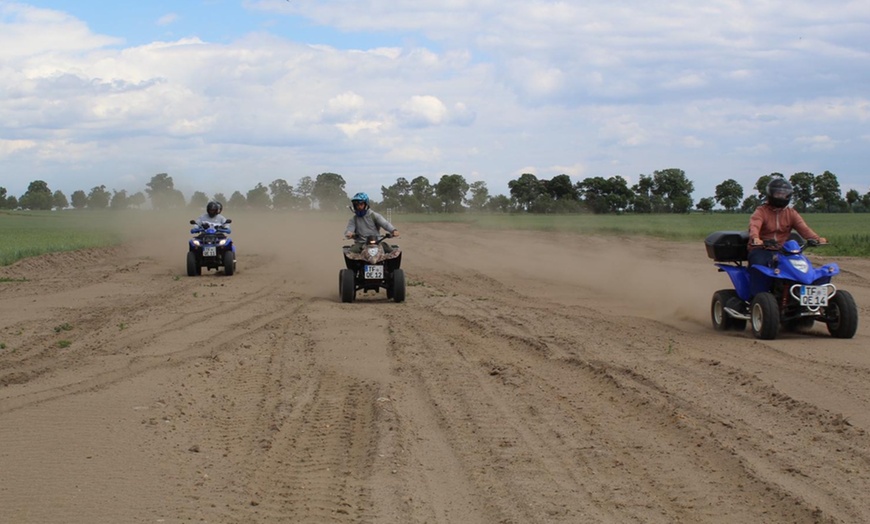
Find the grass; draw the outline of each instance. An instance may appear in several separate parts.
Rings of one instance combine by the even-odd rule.
[[[115,245],[121,242],[121,236],[113,227],[111,221],[107,219],[106,213],[96,212],[57,211],[53,212],[20,212],[0,212],[0,266],[8,265],[24,258],[54,252],[72,251],[85,248]]]
[[[413,223],[465,223],[475,228],[564,232],[583,235],[645,236],[677,241],[701,242],[712,232],[722,230],[746,230],[750,215],[728,213],[669,215],[595,215],[591,214],[573,215],[478,214],[474,213],[442,214],[392,214],[391,218],[401,231],[413,230]],[[132,229],[130,225],[169,222],[186,224],[189,209],[167,214],[148,211],[80,211],[66,210],[45,212],[0,211],[0,266],[8,265],[23,258],[47,253],[121,244]],[[831,245],[823,248],[826,255],[870,257],[870,213],[845,214],[803,214],[804,218],[813,229],[830,241]],[[346,214],[313,214],[293,214],[293,219],[303,225],[309,216],[314,219],[330,218],[342,224],[346,219]],[[252,214],[247,218],[251,223],[272,220],[281,213]]]
[[[554,231],[590,235],[646,236],[676,241],[701,242],[712,232],[722,230],[744,230],[748,228],[749,214],[716,213],[710,214],[695,213],[680,215],[662,214],[640,215],[631,214],[619,215],[527,215],[478,214],[465,213],[448,215],[401,215],[394,217],[395,224],[421,222],[466,223],[475,227],[487,229],[506,229],[540,231]],[[806,222],[818,233],[829,240],[830,245],[823,248],[826,255],[843,256],[870,257],[870,213],[816,214],[803,214]]]

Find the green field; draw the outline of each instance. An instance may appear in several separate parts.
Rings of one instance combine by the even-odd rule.
[[[405,224],[443,222],[466,223],[473,227],[488,229],[508,229],[564,232],[589,235],[648,236],[679,241],[702,241],[709,233],[719,230],[744,230],[748,227],[749,214],[742,214],[628,215],[506,215],[462,213],[464,214],[394,215],[391,220],[402,230],[413,229]],[[176,218],[148,211],[121,211],[0,212],[0,265],[8,265],[23,258],[47,253],[121,244],[124,240],[124,223],[173,220],[184,224],[181,211]],[[870,257],[870,214],[805,214],[804,218],[812,228],[832,243],[824,249],[827,255]]]
[[[122,239],[117,228],[112,225],[116,215],[108,212],[0,212],[0,266],[10,264],[20,259],[52,252],[69,251],[92,247],[110,246],[120,243]]]

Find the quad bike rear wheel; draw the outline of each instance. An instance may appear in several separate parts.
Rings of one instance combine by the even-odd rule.
[[[745,329],[746,325],[746,320],[736,319],[731,316],[724,310],[730,299],[740,299],[734,289],[726,289],[715,292],[713,296],[711,306],[711,317],[714,329],[718,331],[741,331]]]
[[[848,291],[838,290],[834,296],[830,297],[825,316],[829,333],[834,337],[839,338],[852,338],[856,332],[858,324],[858,313],[856,304],[852,296]]]
[[[235,271],[235,255],[233,251],[228,250],[223,253],[223,258],[224,274],[227,276],[232,276]]]
[[[780,325],[780,317],[777,301],[773,294],[768,292],[757,293],[750,303],[750,309],[751,325],[753,333],[756,338],[767,340],[775,339],[778,333]]]

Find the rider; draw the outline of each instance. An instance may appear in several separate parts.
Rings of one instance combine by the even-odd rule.
[[[222,203],[218,201],[209,201],[206,207],[206,213],[195,219],[195,224],[202,228],[204,223],[207,223],[217,225],[224,225],[228,220],[221,214],[222,210]]]
[[[798,212],[789,206],[793,191],[793,187],[784,177],[776,176],[771,179],[766,188],[766,195],[765,202],[756,208],[750,219],[749,230],[748,261],[750,265],[770,265],[777,250],[787,240],[793,229],[806,239],[826,243],[826,239],[821,237],[808,226]],[[770,241],[769,245],[765,245],[765,241]]]
[[[362,191],[352,196],[350,209],[355,213],[349,220],[345,232],[345,238],[354,239],[355,243],[350,249],[351,252],[360,253],[368,236],[378,236],[381,228],[390,233],[394,237],[399,237],[399,231],[379,213],[375,212],[370,208],[368,195]],[[392,252],[392,246],[386,242],[381,242],[385,252]]]

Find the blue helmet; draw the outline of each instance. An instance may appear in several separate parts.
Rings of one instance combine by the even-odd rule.
[[[357,216],[365,216],[369,208],[369,198],[367,194],[363,192],[359,192],[354,195],[351,200],[352,204],[351,208]]]

